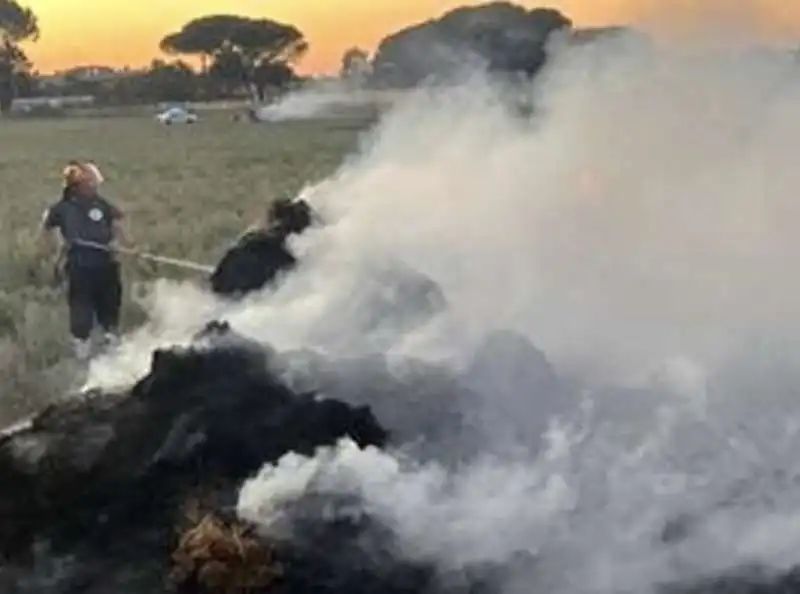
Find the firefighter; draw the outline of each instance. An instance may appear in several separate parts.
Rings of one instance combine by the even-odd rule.
[[[122,294],[121,271],[114,249],[118,241],[133,249],[133,243],[123,224],[123,212],[98,192],[104,177],[93,162],[70,161],[63,171],[64,184],[61,199],[48,207],[43,215],[39,231],[40,245],[51,253],[59,239],[56,267],[63,266],[67,284],[67,299],[69,311],[69,326],[76,358],[82,361],[88,360],[92,355],[91,336],[94,326],[100,326],[105,346],[117,344]]]

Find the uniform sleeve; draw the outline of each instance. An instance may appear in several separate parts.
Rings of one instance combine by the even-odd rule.
[[[61,210],[57,204],[48,207],[43,213],[41,222],[42,226],[45,230],[51,230],[61,226]]]

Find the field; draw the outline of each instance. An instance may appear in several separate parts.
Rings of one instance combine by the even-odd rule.
[[[125,209],[135,241],[151,252],[214,265],[230,242],[247,226],[263,215],[268,200],[285,193],[293,194],[305,184],[329,175],[356,145],[362,124],[339,121],[298,122],[256,125],[232,122],[229,113],[205,113],[198,125],[161,128],[150,118],[78,118],[5,122],[0,127],[3,137],[0,160],[4,189],[0,202],[0,269],[3,275],[0,296],[0,366],[5,414],[11,405],[40,401],[46,394],[63,389],[63,362],[70,351],[64,291],[53,287],[52,261],[37,258],[34,240],[37,225],[46,205],[59,197],[61,168],[69,158],[94,158],[106,176],[104,194]],[[182,272],[162,265],[156,270],[129,259],[123,265],[126,294],[122,323],[127,329],[141,321],[141,314],[130,299],[133,286],[160,276],[176,277]]]

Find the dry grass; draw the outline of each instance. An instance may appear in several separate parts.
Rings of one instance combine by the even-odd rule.
[[[256,538],[251,527],[246,526],[237,520],[226,520],[211,512],[204,511],[202,506],[196,502],[190,502],[186,511],[187,526],[180,529],[178,544],[172,556],[172,570],[170,574],[170,582],[177,587],[198,591],[223,594],[238,594],[263,590],[271,585],[280,577],[282,570],[271,549]]]
[[[59,366],[67,353],[68,337],[64,294],[50,286],[51,264],[35,258],[34,233],[45,206],[59,196],[61,167],[68,158],[95,158],[108,178],[103,192],[127,212],[134,237],[151,252],[208,263],[216,263],[227,243],[264,211],[265,204],[276,195],[295,192],[305,183],[329,175],[356,144],[359,127],[341,122],[306,122],[254,125],[232,122],[228,112],[206,112],[198,126],[159,127],[150,117],[124,118],[17,120],[0,122],[3,138],[0,150],[0,172],[5,187],[0,202],[0,373],[3,404],[0,408],[0,422],[9,417],[11,408],[29,402],[48,390],[64,388]],[[128,292],[135,281],[151,279],[154,271],[126,264],[124,274]],[[136,310],[127,298],[123,320],[127,327],[140,321]],[[164,269],[157,274],[175,276],[177,271]],[[47,382],[55,378],[55,388]]]

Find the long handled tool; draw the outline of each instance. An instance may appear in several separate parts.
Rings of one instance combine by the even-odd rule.
[[[119,247],[113,247],[89,241],[79,240],[74,240],[74,244],[111,252],[115,252],[158,263],[170,265],[186,269],[207,273],[213,273],[215,267],[186,260],[162,256]]]

